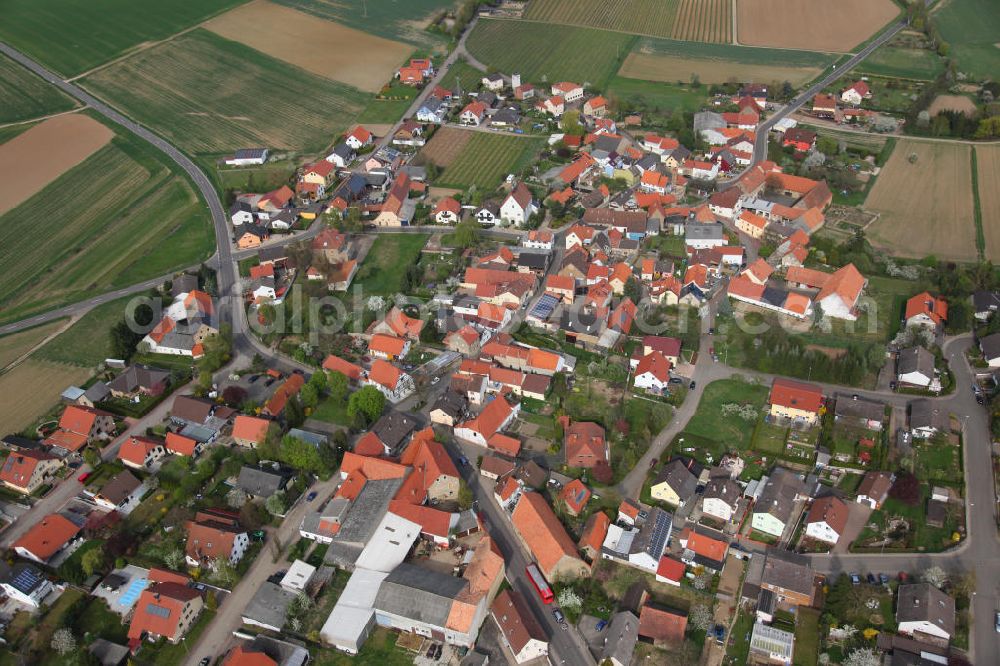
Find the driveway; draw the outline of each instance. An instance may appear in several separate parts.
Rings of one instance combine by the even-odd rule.
[[[831,551],[835,553],[847,553],[850,545],[858,536],[866,524],[871,514],[872,510],[869,505],[856,502],[852,502],[848,503],[849,510],[848,519],[843,533]]]

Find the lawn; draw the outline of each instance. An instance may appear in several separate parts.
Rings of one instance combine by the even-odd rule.
[[[25,330],[0,337],[0,369],[2,369],[37,345],[48,336],[56,332],[67,322],[64,318],[55,321]]]
[[[465,145],[457,158],[446,167],[436,184],[446,187],[464,188],[474,186],[482,190],[491,191],[502,183],[508,174],[518,174],[529,165],[544,143],[543,139],[476,132]]]
[[[17,207],[0,216],[0,257],[7,269],[7,277],[0,286],[0,307],[4,309],[3,320],[17,320],[111,288],[132,284],[206,259],[214,247],[214,235],[208,216],[193,188],[166,156],[138,138],[123,134]]]
[[[102,598],[92,597],[84,609],[76,618],[73,625],[73,629],[77,636],[87,636],[100,637],[110,641],[125,644],[127,640],[127,633],[128,625],[123,623],[121,617],[109,609],[106,602]]]
[[[750,405],[754,407],[759,415],[766,402],[770,389],[766,386],[753,384],[737,379],[728,379],[714,382],[706,386],[697,410],[685,429],[685,433],[724,444],[727,449],[746,450],[750,448],[753,431],[753,425],[757,419],[748,421],[736,414],[722,415],[722,406],[727,404]]]
[[[76,102],[57,88],[7,57],[0,55],[0,123],[16,122],[71,109],[76,106]]]
[[[593,88],[603,89],[614,74],[636,40],[634,36],[600,30],[549,24],[490,19],[481,19],[467,39],[468,52],[475,58],[506,73],[520,72],[524,81],[535,82],[569,80],[585,84]]]
[[[871,513],[868,523],[877,525],[876,531],[865,527],[851,546],[851,552],[914,552],[938,552],[953,546],[952,536],[961,524],[961,507],[952,506],[942,528],[927,525],[926,516],[926,506],[930,493],[930,486],[925,483],[921,487],[921,496],[917,504],[912,506],[893,498],[887,499],[882,508]],[[889,520],[902,519],[907,523],[889,536],[893,539],[883,547],[878,543],[881,535],[885,535],[889,527]]]
[[[819,650],[819,626],[820,610],[801,606],[796,610],[795,635],[794,666],[816,666]]]
[[[435,34],[423,29],[432,17],[439,12],[456,6],[455,0],[417,0],[372,2],[367,0],[338,0],[334,2],[327,0],[275,0],[280,4],[324,18],[344,25],[389,39],[406,41],[416,46],[427,47],[438,45],[444,40]]]
[[[394,295],[400,292],[406,268],[418,262],[421,251],[428,239],[428,234],[380,234],[367,255],[355,278],[352,289],[360,288],[362,296],[366,298],[372,295]]]
[[[933,80],[943,71],[946,65],[946,61],[931,50],[900,47],[887,45],[881,47],[859,64],[857,70],[865,74],[921,80]]]
[[[689,112],[700,111],[706,100],[708,89],[704,87],[695,89],[689,85],[682,85],[642,80],[615,75],[611,78],[607,88],[607,93],[624,102],[628,102],[638,107],[642,105],[653,111],[671,111],[677,109]]]
[[[785,450],[785,443],[788,436],[788,428],[767,423],[762,420],[758,423],[754,433],[752,443],[752,448],[756,451],[763,453],[768,453],[774,455],[782,455]]]
[[[289,65],[236,42],[227,40],[205,30],[199,29],[110,66],[83,79],[84,85],[190,153],[222,153],[248,146],[264,145],[274,149],[316,153],[330,145],[338,134],[348,128],[371,97],[364,93]],[[206,62],[212,63],[210,70],[203,67]]]
[[[482,78],[486,73],[469,64],[465,59],[459,58],[448,69],[446,74],[442,81],[443,86],[452,90],[459,88],[465,93],[476,90],[480,87]]]
[[[347,427],[351,427],[354,423],[347,413],[347,400],[343,399],[338,401],[328,397],[321,401],[310,415],[310,418]]]
[[[74,0],[49,0],[41,4],[34,0],[8,0],[3,4],[4,16],[0,26],[0,37],[12,46],[65,75],[79,74],[105,62],[145,42],[161,40],[246,0],[172,0],[166,3],[159,0],[91,0],[85,3]]]
[[[1000,9],[994,0],[953,0],[941,4],[939,9],[933,13],[942,36],[951,46],[949,57],[957,60],[959,71],[968,74],[976,80],[995,79],[1000,69],[1000,49],[997,44],[1000,33]]]
[[[381,666],[410,666],[414,660],[414,655],[396,646],[396,641],[399,634],[383,628],[376,628],[368,638],[356,656],[350,656],[339,652],[333,649],[312,649],[310,663],[314,666],[352,666],[356,664],[377,664]]]
[[[372,98],[356,119],[358,123],[377,124],[393,124],[402,118],[412,103],[411,99],[386,99]]]
[[[730,633],[733,640],[732,644],[727,648],[727,656],[732,658],[732,663],[737,664],[747,664],[749,659],[750,642],[749,638],[754,626],[754,617],[742,609],[738,613],[736,620],[732,626]]]
[[[961,446],[949,443],[946,438],[940,436],[921,441],[915,441],[913,445],[914,453],[914,474],[924,482],[931,485],[942,484],[959,488],[963,485],[964,475]]]

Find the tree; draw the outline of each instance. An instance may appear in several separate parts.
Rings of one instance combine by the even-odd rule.
[[[298,427],[305,421],[305,415],[303,405],[299,395],[295,395],[288,400],[284,411],[284,418],[286,423],[291,427]]]
[[[243,387],[232,385],[225,388],[222,393],[222,400],[229,406],[234,408],[239,406],[247,399],[248,395],[247,391]]]
[[[328,382],[328,378],[326,372],[322,371],[316,371],[310,378],[308,383],[315,388],[321,393],[327,388]]]
[[[561,120],[560,125],[563,132],[568,135],[580,135],[584,134],[584,129],[580,122],[580,112],[575,110],[565,112]]]
[[[921,577],[922,581],[930,584],[940,589],[948,583],[948,575],[940,566],[932,566],[924,571]]]
[[[237,573],[235,568],[228,558],[224,557],[217,557],[212,562],[213,577],[218,581],[224,584],[229,585],[233,583],[237,578]]]
[[[347,410],[348,415],[357,422],[361,422],[365,426],[369,425],[380,417],[385,407],[386,398],[379,390],[372,386],[366,386],[350,395]]]
[[[110,333],[110,350],[112,357],[128,361],[134,354],[136,347],[143,338],[142,334],[132,330],[132,327],[124,318],[112,326]]]
[[[333,371],[329,373],[327,384],[328,393],[331,400],[335,402],[340,402],[346,397],[348,389],[348,378],[342,373],[338,371]]]
[[[81,559],[81,568],[85,576],[88,577],[100,570],[104,562],[104,554],[102,550],[96,548],[87,551]]]
[[[822,153],[829,156],[832,155],[836,155],[839,151],[838,143],[835,139],[828,137],[820,137],[817,141],[817,150]]]
[[[184,560],[184,553],[178,548],[172,548],[163,555],[164,564],[171,570],[178,570]]]
[[[456,247],[464,249],[475,245],[477,237],[478,224],[473,218],[469,218],[458,223],[455,228],[453,235],[453,242]]]
[[[474,496],[471,489],[463,479],[460,479],[460,486],[458,496],[458,503],[460,510],[466,510],[472,507],[474,500]]]
[[[624,285],[623,294],[626,298],[628,298],[634,303],[640,302],[642,297],[642,290],[640,282],[634,276],[630,276]]]
[[[708,630],[712,624],[713,620],[711,612],[708,606],[704,604],[699,604],[692,607],[689,613],[688,620],[688,624],[692,626],[696,629],[704,630]]]
[[[284,514],[286,507],[285,495],[283,491],[277,491],[265,500],[265,508],[271,515],[280,516]]]
[[[76,641],[70,629],[66,628],[62,628],[55,631],[51,640],[50,647],[60,655],[66,655],[76,650]]]
[[[898,474],[896,480],[891,487],[889,492],[889,496],[911,506],[915,506],[920,502],[921,496],[920,482],[913,474],[903,471]]]
[[[852,650],[842,662],[842,666],[881,666],[882,662],[881,656],[874,649],[865,647]]]
[[[233,488],[226,494],[226,503],[231,508],[238,509],[244,506],[248,500],[247,494],[241,488]]]
[[[274,305],[269,303],[264,303],[258,307],[258,321],[265,326],[269,326],[274,323],[277,312]]]
[[[302,387],[299,393],[299,397],[303,406],[307,408],[314,408],[318,402],[319,396],[318,389],[313,384],[309,383]]]

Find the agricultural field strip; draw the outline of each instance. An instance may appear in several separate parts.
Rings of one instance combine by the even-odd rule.
[[[1000,181],[1000,145],[980,145],[975,147],[977,162],[977,174],[981,216],[983,229],[985,236],[985,251],[987,259],[994,262],[1000,262],[1000,186],[996,186]]]
[[[396,41],[404,41],[421,48],[427,49],[440,47],[444,42],[443,38],[426,30],[430,21],[437,13],[455,6],[455,0],[408,0],[404,2],[383,0],[376,2],[369,0],[273,0],[279,4],[355,29]]]
[[[808,49],[832,52],[849,53],[873,36],[900,14],[900,8],[890,0],[845,0],[836,4],[815,0],[805,0],[790,4],[785,0],[737,0],[737,40],[740,44],[778,48]]]
[[[0,55],[0,124],[28,121],[56,113],[68,111],[78,106],[76,101],[8,57]]]
[[[114,103],[141,122],[160,131],[172,143],[191,153],[223,153],[245,145],[267,145],[279,150],[320,151],[353,121],[368,99],[364,93],[283,63],[242,44],[224,39],[207,30],[198,29],[170,42],[149,49],[83,79],[84,86]],[[215,63],[211,76],[205,78],[202,65],[205,61]],[[282,91],[280,95],[260,94],[265,90]]]
[[[473,185],[489,189],[499,186],[504,177],[509,173],[518,171],[523,165],[542,145],[543,139],[517,137],[473,132],[473,136],[465,145],[457,157],[445,168],[439,180],[443,186],[455,186],[459,187]]]

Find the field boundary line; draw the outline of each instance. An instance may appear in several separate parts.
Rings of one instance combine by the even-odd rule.
[[[20,125],[45,121],[46,120],[64,115],[80,112],[88,109],[90,105],[82,105],[73,109],[24,120],[0,124],[0,129]],[[78,103],[78,100],[73,100]]]
[[[982,218],[982,214],[980,198],[977,150],[975,146],[970,147],[971,174],[971,178],[973,205],[973,216],[976,229],[976,243],[980,261],[985,258],[986,246],[985,236]]]
[[[0,369],[0,375],[5,374],[18,366],[27,360],[34,353],[57,336],[64,332],[71,326],[77,322],[82,316],[90,311],[93,307],[88,307],[86,310],[69,316],[66,323],[37,343],[23,354],[16,358]],[[48,322],[43,322],[38,325],[42,326]],[[18,331],[8,335],[13,335],[22,331]],[[31,328],[22,330],[27,331],[31,330]]]
[[[556,23],[536,19],[518,18],[503,16],[482,17],[487,20],[518,22],[570,27],[626,35],[635,37],[656,39],[686,43],[710,44],[726,46],[730,45],[723,41],[683,40],[668,36],[601,27],[597,27],[575,23]],[[801,51],[806,49],[795,49],[784,47],[774,47],[746,46],[746,48],[756,48]],[[806,51],[812,53],[826,53],[823,51]],[[830,52],[841,56],[842,52]]]

